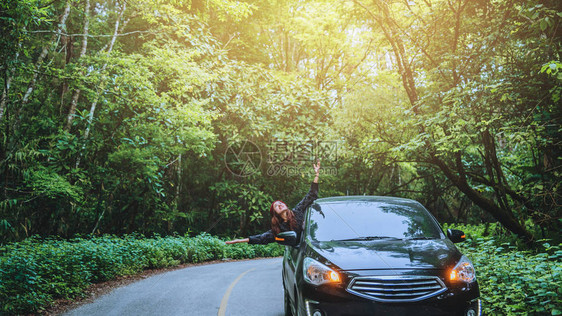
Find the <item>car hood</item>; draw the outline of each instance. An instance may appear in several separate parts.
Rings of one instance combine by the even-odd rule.
[[[444,269],[449,268],[455,264],[459,259],[461,254],[449,239],[437,239],[433,240],[395,240],[387,241],[383,240],[369,241],[328,241],[322,242],[310,241],[309,244],[319,256],[324,258],[338,267],[343,270],[403,269]]]

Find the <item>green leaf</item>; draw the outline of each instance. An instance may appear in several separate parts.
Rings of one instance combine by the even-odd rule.
[[[542,31],[546,30],[546,29],[548,26],[548,24],[546,20],[541,20],[540,23],[540,28]]]

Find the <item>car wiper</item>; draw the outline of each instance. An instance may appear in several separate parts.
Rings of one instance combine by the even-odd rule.
[[[432,237],[420,236],[421,237],[416,237],[408,238],[405,240],[426,240],[437,239],[436,237]]]
[[[402,240],[401,238],[386,236],[365,236],[361,237],[351,238],[347,239],[333,240],[331,241],[362,241],[379,240],[383,239],[388,240]]]

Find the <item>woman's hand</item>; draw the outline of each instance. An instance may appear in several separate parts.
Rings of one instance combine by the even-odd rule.
[[[313,166],[315,173],[315,177],[313,181],[314,183],[318,183],[319,172],[320,168],[320,160],[318,160],[316,165],[313,164]]]
[[[320,165],[320,160],[318,160],[316,165],[313,165],[314,170],[317,177],[319,175]]]

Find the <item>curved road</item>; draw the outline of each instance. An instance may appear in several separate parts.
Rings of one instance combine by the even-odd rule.
[[[216,315],[234,315],[247,316],[251,315],[274,316],[283,316],[283,293],[281,275],[282,258],[266,259],[219,263],[185,268],[157,275],[114,290],[110,293],[99,298],[94,302],[80,307],[63,315]]]

